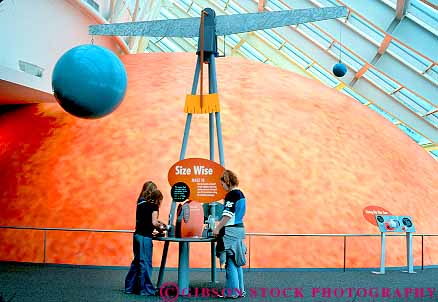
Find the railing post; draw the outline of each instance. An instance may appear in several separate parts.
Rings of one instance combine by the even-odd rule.
[[[251,235],[249,235],[249,246],[248,251],[249,257],[248,255],[249,261],[249,271],[251,268]]]
[[[346,237],[344,234],[343,238],[344,236],[343,245],[344,250],[343,253],[343,270],[345,273],[346,269]]]
[[[421,269],[424,270],[424,235],[421,235]]]
[[[43,233],[44,242],[43,251],[43,264],[47,263],[46,262],[46,244],[47,234],[47,230],[44,230]]]

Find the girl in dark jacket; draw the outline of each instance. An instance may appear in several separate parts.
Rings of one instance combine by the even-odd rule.
[[[133,240],[133,249],[134,257],[129,271],[125,279],[125,293],[130,294],[135,293],[144,296],[155,295],[156,290],[151,280],[152,272],[152,253],[153,249],[152,236],[154,229],[162,230],[167,226],[158,220],[159,210],[163,196],[153,181],[149,181],[144,184],[137,202],[136,213],[136,227]]]

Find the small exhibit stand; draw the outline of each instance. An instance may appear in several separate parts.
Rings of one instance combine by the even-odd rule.
[[[217,239],[210,237],[211,238],[199,237],[200,238],[192,237],[187,238],[165,237],[155,237],[154,240],[163,241],[168,244],[171,242],[175,242],[179,243],[178,275],[178,284],[179,294],[187,294],[189,291],[190,278],[189,274],[190,266],[190,250],[189,243],[199,242],[210,243],[214,244]],[[158,290],[161,287],[163,279],[164,274],[165,264],[160,267],[157,285]],[[216,267],[213,265],[215,262],[215,255],[212,253],[211,258],[212,267],[211,265],[212,278],[212,282],[215,282],[216,277],[215,272]],[[166,255],[163,256],[162,260],[167,258],[167,249],[166,251]]]
[[[377,274],[385,274],[386,233],[391,232],[401,232],[406,233],[406,243],[407,265],[407,273],[415,273],[413,269],[413,253],[412,240],[413,238],[412,233],[416,231],[411,216],[403,216],[381,215],[376,215],[375,217],[376,221],[381,233],[381,252],[380,271],[374,272],[372,273]]]

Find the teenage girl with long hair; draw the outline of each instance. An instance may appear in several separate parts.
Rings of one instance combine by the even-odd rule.
[[[152,274],[152,254],[153,250],[152,233],[155,229],[161,230],[167,226],[158,220],[159,210],[163,196],[161,192],[157,188],[156,184],[151,181],[149,181],[144,184],[139,196],[136,209],[136,227],[133,240],[133,249],[134,257],[129,271],[125,279],[125,293],[130,294],[135,293],[143,296],[156,295],[156,290],[151,280]]]

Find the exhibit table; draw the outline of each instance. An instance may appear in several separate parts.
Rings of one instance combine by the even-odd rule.
[[[212,282],[216,282],[216,262],[215,255],[213,252],[214,248],[214,243],[217,239],[213,237],[191,237],[187,238],[165,237],[154,237],[153,240],[160,241],[164,241],[165,243],[157,284],[157,288],[161,287],[166,262],[168,246],[170,242],[179,242],[179,250],[178,273],[178,286],[180,294],[183,294],[185,289],[187,291],[189,287],[190,280],[189,273],[189,258],[190,254],[189,245],[191,242],[210,243],[212,247],[211,260],[211,270]]]

